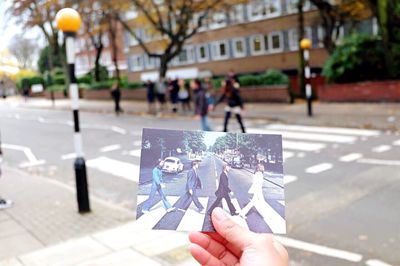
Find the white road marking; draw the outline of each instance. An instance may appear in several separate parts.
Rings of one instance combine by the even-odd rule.
[[[3,143],[2,145],[1,143],[1,147],[5,149],[8,149],[20,151],[24,153],[28,160],[28,162],[24,162],[19,165],[22,168],[30,167],[35,166],[42,165],[46,163],[46,161],[44,160],[38,160],[29,147],[22,146],[18,145],[8,144]]]
[[[382,261],[374,259],[370,260],[367,260],[366,263],[367,266],[393,266],[390,264],[388,264]]]
[[[347,128],[325,127],[306,126],[294,125],[272,124],[273,125],[269,125],[265,128],[269,129],[278,130],[290,130],[294,131],[313,132],[321,133],[340,134],[346,135],[367,136],[377,136],[381,134],[380,131],[374,130],[352,129]]]
[[[381,146],[374,147],[372,150],[372,151],[377,153],[381,153],[391,150],[391,146],[387,145],[379,145]]]
[[[400,161],[396,160],[387,160],[373,159],[364,158],[357,160],[358,163],[371,164],[378,165],[395,166],[400,166]]]
[[[393,142],[393,145],[398,146],[400,146],[400,140],[397,140]]]
[[[61,156],[61,160],[65,160],[74,159],[77,157],[76,153],[68,153],[70,154],[65,154]]]
[[[317,143],[294,141],[289,141],[283,140],[283,149],[302,151],[313,151],[320,150],[326,147],[326,145],[321,143]]]
[[[139,166],[129,163],[123,162],[105,157],[99,157],[91,160],[88,160],[86,164],[87,166],[112,175],[121,177],[130,181],[138,182],[139,178]]]
[[[159,203],[163,204],[161,200],[156,206],[153,206],[151,211],[148,213],[144,214],[138,219],[134,222],[136,226],[137,226],[144,229],[152,229],[166,213],[166,211],[162,205],[160,207]],[[175,202],[173,197],[167,197],[168,202],[169,201],[171,205],[175,204],[176,200],[178,200],[179,196],[178,198],[177,196]]]
[[[299,152],[298,154],[297,152],[297,157],[300,158],[304,158],[306,154],[303,152]]]
[[[278,200],[278,201],[281,205],[285,206],[285,201],[281,200]]]
[[[133,150],[129,151],[129,155],[136,157],[140,157],[141,155],[141,149],[135,149],[137,150]]]
[[[195,206],[193,202],[192,202],[188,209],[186,211],[176,230],[179,231],[202,231],[204,219],[206,214],[202,214],[197,211],[197,207]],[[208,199],[208,197],[199,197],[199,200],[205,209],[207,207]]]
[[[360,262],[363,257],[361,254],[354,253],[342,250],[331,248],[325,246],[309,243],[302,241],[289,238],[280,236],[275,236],[274,238],[285,246],[301,250],[312,252],[320,255],[337,258],[353,262]]]
[[[296,132],[281,131],[273,130],[267,130],[251,128],[247,131],[250,133],[261,134],[270,134],[281,135],[285,139],[299,139],[313,141],[319,141],[335,143],[352,143],[356,141],[358,137],[351,136],[347,136],[327,134],[306,133]]]
[[[308,173],[313,174],[317,174],[328,170],[332,168],[334,166],[330,163],[323,163],[321,164],[320,164],[310,167],[305,170]]]
[[[21,116],[19,114],[15,114],[15,119],[20,120]]]
[[[38,117],[38,122],[40,123],[44,123],[45,121],[46,120],[42,117]]]
[[[142,203],[148,199],[149,195],[139,195],[138,193],[137,198],[137,205],[141,204]]]
[[[142,145],[142,141],[134,141],[133,144],[135,146],[141,146]]]
[[[348,154],[339,158],[340,161],[345,162],[351,162],[359,159],[363,157],[364,156],[360,153],[352,153]]]
[[[117,150],[121,149],[121,145],[117,144],[113,145],[111,145],[103,147],[100,150],[100,152],[108,152]]]
[[[275,209],[271,207],[268,203],[264,202],[267,204],[260,204],[257,206],[257,210],[263,218],[264,220],[272,231],[272,233],[277,234],[285,234],[286,232],[286,221],[277,213]]]
[[[285,175],[284,178],[284,184],[286,185],[290,183],[294,182],[298,180],[298,177],[290,175]]]
[[[127,134],[127,131],[124,129],[120,127],[114,126],[113,127],[112,125],[111,130],[120,134],[125,135]]]
[[[285,161],[290,158],[293,157],[294,157],[294,152],[286,151],[284,149],[283,154],[283,160]]]

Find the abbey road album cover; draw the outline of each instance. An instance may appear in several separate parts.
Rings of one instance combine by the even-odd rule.
[[[285,209],[283,175],[282,137],[279,135],[232,133],[150,129],[143,129],[139,183],[137,199],[137,223],[144,229],[215,232],[211,222],[211,212],[216,207],[220,207],[230,214],[236,222],[254,232],[260,232],[282,234],[286,233]]]

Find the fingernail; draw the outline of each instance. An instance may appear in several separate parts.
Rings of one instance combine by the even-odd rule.
[[[221,221],[222,221],[228,218],[228,217],[224,210],[219,207],[218,207],[213,210],[213,216],[214,216],[216,220]]]

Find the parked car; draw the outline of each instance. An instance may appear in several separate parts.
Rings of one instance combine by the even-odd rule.
[[[240,157],[234,157],[231,161],[230,163],[231,167],[236,168],[243,168],[243,163]]]
[[[180,159],[175,157],[168,157],[164,159],[164,164],[161,170],[164,172],[169,173],[175,173],[175,174],[183,171],[184,166]]]

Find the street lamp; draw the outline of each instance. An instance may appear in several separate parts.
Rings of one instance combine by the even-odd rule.
[[[81,19],[79,13],[73,9],[69,8],[64,8],[57,12],[56,19],[57,28],[64,32],[66,47],[66,54],[68,66],[70,81],[69,92],[71,100],[71,106],[73,111],[74,125],[74,142],[76,157],[74,165],[76,180],[77,197],[79,213],[85,213],[90,212],[90,205],[88,193],[88,188],[85,161],[83,157],[82,140],[79,123],[79,97],[77,81],[75,75],[75,51],[74,46],[76,33],[79,29],[81,24]]]
[[[300,46],[302,50],[303,48],[304,54],[304,59],[305,63],[304,70],[305,82],[306,96],[307,102],[308,116],[312,116],[312,97],[311,76],[311,72],[309,64],[310,56],[309,50],[311,49],[312,45],[312,41],[306,38],[305,38],[300,41]]]

